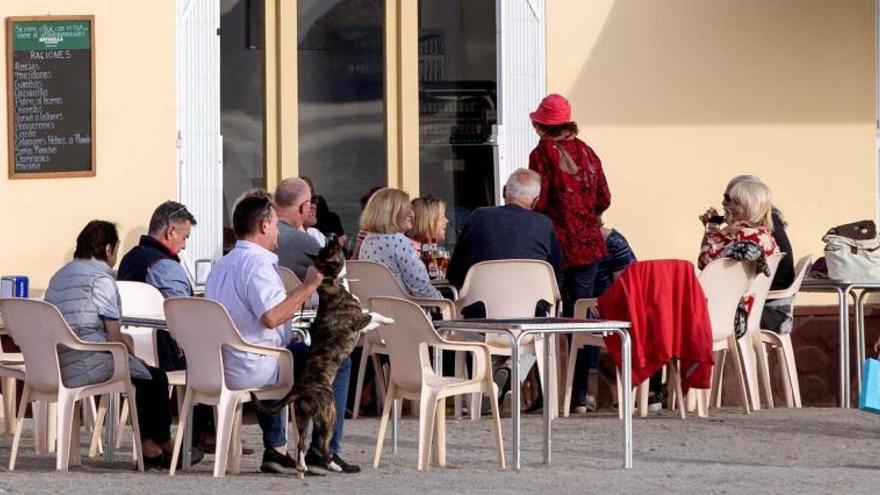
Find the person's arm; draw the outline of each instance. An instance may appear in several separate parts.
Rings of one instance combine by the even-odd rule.
[[[778,290],[788,288],[793,282],[795,277],[794,264],[793,260],[794,256],[793,249],[782,222],[778,215],[774,213],[773,218],[774,229],[773,236],[780,251],[786,253],[785,257],[781,260],[771,285],[771,290]]]
[[[323,275],[313,266],[307,270],[306,275],[301,285],[286,295],[284,299],[263,313],[260,319],[262,325],[268,330],[273,330],[292,318],[309,299],[311,295],[317,288],[320,285]]]
[[[465,277],[471,263],[470,251],[472,247],[471,234],[472,226],[475,222],[476,211],[466,222],[456,242],[447,270],[447,278],[456,288],[460,289]]]
[[[544,161],[544,156],[541,152],[541,143],[529,154],[529,168],[538,173],[541,177],[541,190],[536,204],[533,210],[543,213],[547,210],[549,183],[550,179],[547,165]]]
[[[599,158],[591,149],[588,156],[592,164],[596,168],[597,178],[595,213],[599,215],[608,209],[611,203],[611,196],[609,187]]]
[[[407,290],[412,296],[435,299],[442,299],[443,297],[439,290],[431,285],[430,279],[426,267],[417,254],[408,239],[404,239],[403,242],[397,242],[395,238],[395,246],[388,246],[393,250],[395,262],[397,263],[402,279],[402,281]]]
[[[128,340],[124,338],[121,329],[121,304],[119,297],[118,290],[114,281],[108,278],[100,278],[96,280],[93,292],[93,301],[97,309],[98,315],[102,321],[106,332],[107,341],[121,343],[126,346],[128,353],[133,355],[134,351]]]
[[[549,230],[549,261],[553,267],[556,276],[558,287],[562,288],[564,284],[564,272],[562,268],[563,264],[563,255],[553,228],[551,223]]]
[[[182,264],[171,259],[162,259],[148,266],[146,277],[146,283],[155,287],[161,292],[164,298],[179,297],[192,295],[192,291],[190,283]]]

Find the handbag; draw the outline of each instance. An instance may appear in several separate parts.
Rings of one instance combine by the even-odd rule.
[[[880,414],[880,361],[873,358],[867,358],[864,364],[862,379],[862,385],[859,397],[859,409],[876,414]]]
[[[826,243],[824,251],[828,272],[828,277],[834,280],[857,281],[880,281],[880,239],[877,235],[873,221],[868,220],[831,228],[822,239]]]

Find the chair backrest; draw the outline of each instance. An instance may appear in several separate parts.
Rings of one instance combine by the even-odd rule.
[[[394,324],[381,326],[376,330],[385,343],[389,356],[392,381],[405,390],[419,391],[424,374],[434,375],[428,352],[428,347],[441,341],[426,314],[418,305],[402,298],[375,296],[370,299],[370,307],[375,311],[394,320]]]
[[[477,263],[470,268],[460,291],[460,297],[456,304],[460,308],[482,301],[486,306],[486,318],[514,318],[535,316],[535,306],[541,300],[545,300],[556,309],[561,298],[552,266],[548,262],[537,260],[517,260],[488,261]]]
[[[25,373],[25,382],[30,388],[46,393],[53,393],[59,389],[60,373],[57,355],[57,344],[73,343],[78,340],[57,308],[49,302],[18,298],[0,299],[0,309],[6,329],[15,342],[21,349],[26,364]]]
[[[767,257],[767,265],[770,272],[769,277],[760,272],[754,277],[748,291],[754,298],[747,322],[747,327],[749,332],[760,330],[760,325],[761,317],[770,287],[775,276],[780,263],[786,254],[780,252]]]
[[[164,298],[159,290],[148,284],[140,282],[126,281],[119,281],[117,284],[119,292],[123,315],[130,316],[160,316],[164,314]]]
[[[224,344],[242,343],[243,340],[223,305],[209,299],[190,297],[181,297],[167,299],[164,304],[167,327],[178,344],[183,350],[187,359],[187,384],[200,393],[218,394],[225,382],[223,369],[222,350]]]
[[[713,334],[713,341],[719,341],[727,338],[734,333],[734,321],[738,303],[748,288],[754,275],[754,271],[745,263],[727,258],[711,261],[700,273],[699,280],[706,297]]]
[[[285,292],[289,293],[297,288],[301,285],[301,281],[293,271],[286,267],[280,266],[279,270],[282,280]]]
[[[807,255],[799,259],[795,265],[795,277],[792,283],[788,288],[773,292],[773,298],[778,299],[792,297],[796,296],[804,279],[811,269],[812,265],[812,255]]]
[[[388,268],[377,262],[361,260],[351,260],[346,262],[347,279],[349,283],[351,292],[361,300],[362,304],[367,304],[370,298],[377,296],[385,296],[409,299],[408,293],[400,284],[398,280]]]

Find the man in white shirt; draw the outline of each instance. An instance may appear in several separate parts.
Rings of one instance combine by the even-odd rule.
[[[282,327],[285,322],[290,320],[320,284],[322,276],[314,267],[309,268],[300,286],[289,294],[285,293],[278,269],[278,258],[275,252],[278,242],[277,216],[269,194],[261,190],[242,198],[236,205],[233,212],[233,229],[238,240],[234,248],[213,267],[207,280],[206,297],[223,304],[244,339],[251,343],[285,348],[289,340]],[[233,350],[224,350],[224,372],[227,385],[234,389],[268,386],[277,382],[277,358]],[[286,419],[282,412],[274,416],[258,415],[258,421],[263,432],[264,451],[261,472],[295,473],[296,463],[287,452]]]

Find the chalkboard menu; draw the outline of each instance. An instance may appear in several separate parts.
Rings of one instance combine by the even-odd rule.
[[[7,93],[9,144],[9,178],[43,178],[95,176],[95,154],[94,31],[94,16],[42,16],[38,17],[7,17]]]

